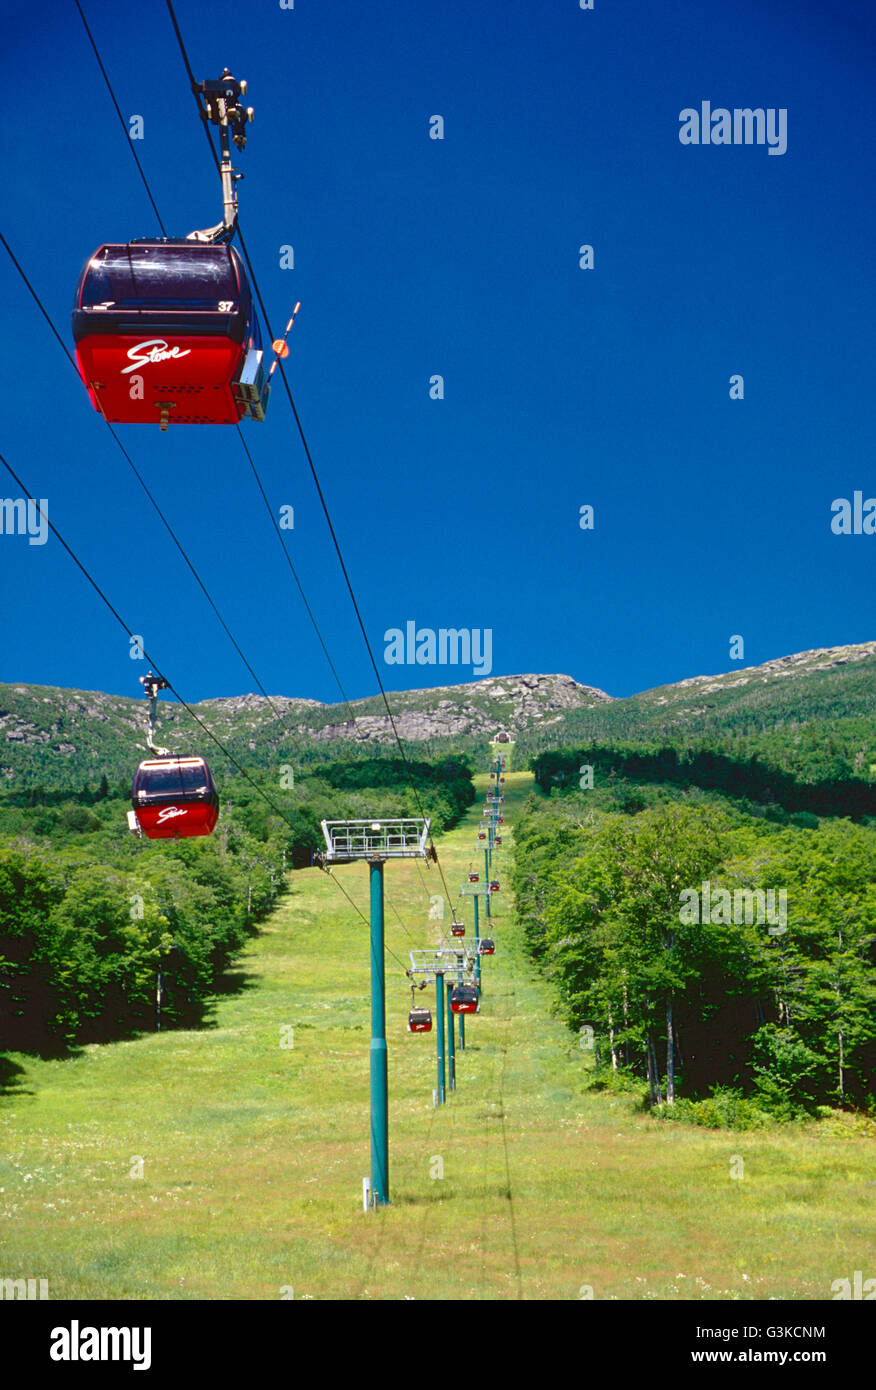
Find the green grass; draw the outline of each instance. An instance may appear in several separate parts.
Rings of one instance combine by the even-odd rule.
[[[365,1216],[361,1208],[362,1177],[368,1173],[368,931],[327,875],[308,869],[291,875],[292,891],[241,960],[246,988],[217,1000],[213,1027],[88,1048],[65,1062],[18,1056],[19,1085],[0,1099],[4,1157],[0,1161],[0,1277],[48,1277],[51,1298],[279,1298],[291,1288],[296,1298],[577,1298],[583,1284],[598,1298],[827,1299],[835,1278],[876,1274],[874,1145],[867,1133],[813,1124],[738,1133],[656,1123],[623,1094],[588,1092],[588,1059],[550,1009],[550,993],[529,962],[506,890],[495,905],[496,955],[486,961],[482,1012],[468,1023],[468,1047],[458,1060],[459,1088],[442,1110],[433,1110],[435,1036],[407,1034],[408,987],[396,962],[388,960],[391,1208]],[[426,895],[442,889],[436,869],[404,862],[387,867],[387,946],[406,964],[408,948],[435,940]],[[438,847],[454,894],[470,859],[479,806]],[[367,868],[353,865],[335,872],[367,917]],[[530,773],[508,775],[506,811],[511,814],[533,784]],[[507,883],[510,833],[497,859],[499,879]],[[294,1027],[294,1048],[280,1048],[281,1026]],[[733,1158],[744,1159],[744,1179],[729,1177]],[[140,1155],[144,1177],[128,1175]]]

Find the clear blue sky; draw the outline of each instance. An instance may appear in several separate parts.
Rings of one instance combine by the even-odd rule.
[[[874,9],[855,3],[633,3],[513,0],[371,3],[177,0],[177,14],[197,76],[245,76],[257,116],[240,167],[241,221],[275,326],[302,300],[288,364],[290,379],[384,679],[390,690],[473,679],[465,667],[383,666],[384,630],[398,626],[491,628],[494,673],[561,672],[619,695],[731,666],[729,637],[743,635],[746,665],[798,650],[873,639],[874,536],[833,536],[830,501],[876,490],[873,450]],[[4,403],[0,448],[186,699],[243,693],[254,686],[1,249]],[[79,269],[98,244],[159,232],[73,3],[55,0],[5,16],[4,231],[71,347],[69,315]],[[234,429],[121,427],[124,439],[268,691],[334,701],[339,695],[266,518]],[[165,7],[82,0],[124,112],[146,122],[138,150],[168,228],[177,236],[220,218],[219,189]],[[0,679],[140,694],[126,639],[60,548],[0,535],[3,618]],[[243,425],[273,503],[295,506],[291,552],[349,696],[372,694],[375,685],[286,400],[276,389],[265,425]],[[713,106],[786,108],[788,151],[771,157],[764,146],[682,146],[678,113],[705,100]],[[593,244],[595,269],[579,269],[578,247]],[[445,377],[445,400],[428,399],[433,373]],[[595,530],[579,529],[579,508],[594,505]],[[295,270],[279,269],[281,245],[294,245]],[[744,375],[744,401],[729,399],[732,374]],[[427,136],[433,114],[445,118],[443,142]],[[16,493],[3,472],[0,496]]]

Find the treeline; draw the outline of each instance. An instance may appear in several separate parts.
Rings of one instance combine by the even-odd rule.
[[[233,959],[287,886],[286,870],[311,863],[314,850],[324,847],[320,820],[421,814],[407,780],[411,777],[436,835],[455,822],[475,797],[467,763],[448,758],[435,765],[374,758],[323,764],[302,776],[289,767],[258,779],[258,789],[241,776],[222,784],[220,820],[211,837],[155,843],[129,835],[125,817],[131,801],[106,781],[68,793],[19,792],[0,799],[0,1051],[61,1051],[73,1044],[122,1037],[157,1026],[160,970],[162,1027],[200,1024]]]
[[[686,1114],[702,1123],[758,1124],[768,1112],[786,1119],[815,1111],[822,1104],[876,1109],[876,832],[844,821],[824,821],[815,829],[784,827],[744,814],[714,795],[665,787],[631,789],[648,803],[634,814],[620,810],[630,790],[621,783],[600,792],[555,794],[548,802],[532,796],[515,829],[514,890],[530,949],[556,986],[562,1014],[593,1046],[604,1073],[640,1079],[663,1114]]]
[[[424,815],[430,819],[432,834],[436,836],[455,825],[475,799],[471,765],[467,759],[446,757],[435,763],[381,757],[349,757],[329,762],[305,765],[298,774],[293,767],[281,764],[270,777],[256,772],[253,785],[237,778],[226,791],[251,831],[264,839],[276,831],[284,834],[290,866],[299,868],[312,862],[313,852],[325,848],[321,828],[322,819],[371,819],[376,814],[387,819]],[[285,821],[279,819],[261,792],[284,811]]]
[[[472,763],[462,758],[446,757],[433,764],[421,761],[370,758],[335,762],[319,770],[318,774],[333,787],[349,790],[376,787],[401,793],[406,805],[410,803],[409,783],[413,784],[426,813],[432,821],[433,834],[448,828],[456,823],[476,798],[472,779]],[[415,814],[417,809],[413,808],[405,814]]]
[[[683,788],[698,787],[760,804],[776,804],[789,813],[849,817],[855,820],[876,815],[876,782],[846,775],[807,782],[773,764],[766,763],[756,756],[740,757],[706,747],[684,749],[614,744],[591,745],[571,750],[555,750],[538,755],[531,764],[537,781],[543,791],[579,787],[585,766],[593,768],[594,787],[613,777],[636,782],[666,783]]]
[[[234,820],[225,822],[209,840],[138,844],[120,851],[115,865],[81,845],[63,847],[30,842],[22,836],[0,843],[0,1050],[61,1051],[73,1043],[102,1041],[155,1027],[158,1019],[158,971],[162,974],[162,1019],[165,1026],[198,1024],[226,969],[282,889],[282,847],[275,841],[260,844]]]

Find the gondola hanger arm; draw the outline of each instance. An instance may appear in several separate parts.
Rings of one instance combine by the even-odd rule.
[[[156,745],[154,741],[157,698],[160,690],[168,688],[169,683],[162,676],[157,676],[150,670],[146,675],[139,678],[149,702],[149,723],[146,742],[150,751],[160,758],[172,756],[171,750]]]
[[[188,240],[213,243],[230,240],[234,235],[238,212],[238,201],[235,189],[236,182],[244,176],[232,169],[230,147],[232,137],[237,148],[241,150],[246,146],[245,128],[254,118],[253,107],[243,108],[239,98],[246,95],[247,82],[236,80],[226,67],[219,79],[194,83],[203,121],[219,126],[220,152],[219,169],[222,186],[223,204],[223,220],[213,227],[188,233]]]

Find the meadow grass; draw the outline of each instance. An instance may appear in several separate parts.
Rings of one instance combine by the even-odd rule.
[[[421,1299],[577,1299],[589,1285],[595,1299],[829,1299],[834,1278],[876,1275],[876,1165],[872,1138],[807,1124],[739,1134],[654,1122],[631,1096],[589,1090],[589,1058],[552,1012],[550,991],[529,960],[507,888],[511,832],[495,859],[503,890],[493,902],[497,955],[485,960],[482,1012],[468,1021],[466,1051],[457,1058],[458,1090],[435,1110],[435,1035],[408,1035],[408,950],[449,932],[449,904],[443,924],[428,921],[429,894],[444,891],[436,868],[410,862],[387,865],[387,971],[391,1206],[365,1215],[361,1179],[369,1172],[369,931],[328,876],[315,869],[290,874],[290,892],[239,960],[243,987],[216,1000],[210,1026],[86,1048],[62,1062],[15,1055],[20,1082],[0,1098],[0,1277],[48,1277],[51,1298],[142,1299],[416,1298]],[[471,861],[480,803],[438,845],[453,895]],[[334,872],[367,918],[368,869],[358,864]],[[507,818],[533,786],[530,773],[511,773],[506,780]],[[744,1159],[744,1179],[731,1179],[731,1159]],[[280,1047],[285,1025],[294,1029],[293,1047]]]

